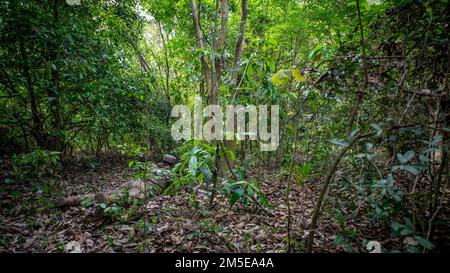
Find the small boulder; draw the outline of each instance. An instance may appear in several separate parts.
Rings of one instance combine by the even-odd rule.
[[[177,162],[177,158],[171,155],[167,154],[165,155],[164,155],[163,159],[163,163],[164,163],[170,166],[174,166]]]
[[[167,169],[171,167],[164,162],[160,162],[162,163],[158,163],[156,166],[157,168],[162,169]]]

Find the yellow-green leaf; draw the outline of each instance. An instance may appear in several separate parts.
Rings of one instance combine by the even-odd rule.
[[[287,83],[289,79],[289,77],[284,70],[281,70],[279,71],[271,77],[272,82],[276,84],[281,85]]]
[[[307,81],[305,77],[300,73],[298,69],[293,69],[291,70],[292,74],[296,80],[301,82],[304,83]]]

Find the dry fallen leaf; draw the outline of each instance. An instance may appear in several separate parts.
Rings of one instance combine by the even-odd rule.
[[[29,248],[35,241],[35,240],[34,236],[33,238],[30,238],[26,239],[24,246],[25,249]]]
[[[404,239],[404,243],[409,245],[414,246],[418,245],[418,242],[412,237],[409,236]]]

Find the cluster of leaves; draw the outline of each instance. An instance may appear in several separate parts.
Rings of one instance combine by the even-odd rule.
[[[195,189],[191,198],[195,198],[197,189],[203,185],[214,187],[214,185],[210,185],[213,179],[218,179],[214,169],[216,157],[219,156],[226,159],[235,160],[237,156],[229,149],[225,148],[218,150],[218,145],[212,145],[205,142],[197,141],[186,142],[180,149],[181,154],[181,162],[176,165],[173,169],[176,177],[170,187],[166,189],[166,193],[185,188]],[[256,180],[247,180],[243,169],[238,170],[230,170],[234,178],[227,180],[221,177],[222,182],[220,188],[214,188],[206,193],[210,196],[212,191],[219,190],[230,198],[230,207],[241,201],[246,206],[251,201],[264,206],[268,206],[267,198],[265,196]]]
[[[114,2],[102,1],[83,1],[82,5],[70,5],[63,1],[26,1],[1,1],[0,10],[2,17],[0,24],[1,33],[0,60],[0,95],[2,102],[2,111],[0,111],[0,127],[2,131],[0,139],[0,150],[12,152],[37,148],[68,153],[76,149],[89,150],[98,155],[101,150],[126,142],[140,144],[147,143],[146,136],[155,141],[155,153],[161,153],[171,148],[167,119],[170,107],[151,83],[155,81],[153,71],[143,73],[135,59],[143,34],[142,30],[146,20],[136,8],[140,1],[132,0]]]
[[[17,154],[12,157],[12,166],[11,179],[19,182],[32,180],[55,175],[58,173],[61,167],[60,160],[60,152],[52,152],[38,149],[32,152],[24,154]]]
[[[267,207],[269,206],[267,199],[256,180],[240,180],[236,181],[228,181],[223,184],[223,191],[226,195],[230,196],[230,206],[235,205],[239,200],[242,204],[247,205],[249,201],[255,202],[264,206]]]
[[[176,178],[171,185],[166,191],[168,192],[185,187],[194,187],[200,184],[208,184],[213,178],[213,172],[214,160],[216,153],[216,147],[203,142],[198,141],[190,141],[181,146],[179,150],[182,153],[180,159],[181,162],[177,163],[173,169],[176,176]]]

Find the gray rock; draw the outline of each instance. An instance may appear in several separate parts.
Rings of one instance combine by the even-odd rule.
[[[157,166],[156,164],[157,168],[162,169],[166,169],[171,167],[164,162],[160,162],[162,163],[158,163]]]
[[[165,155],[164,155],[163,159],[163,163],[168,164],[166,165],[174,166],[177,162],[177,158],[171,155],[167,154]]]

